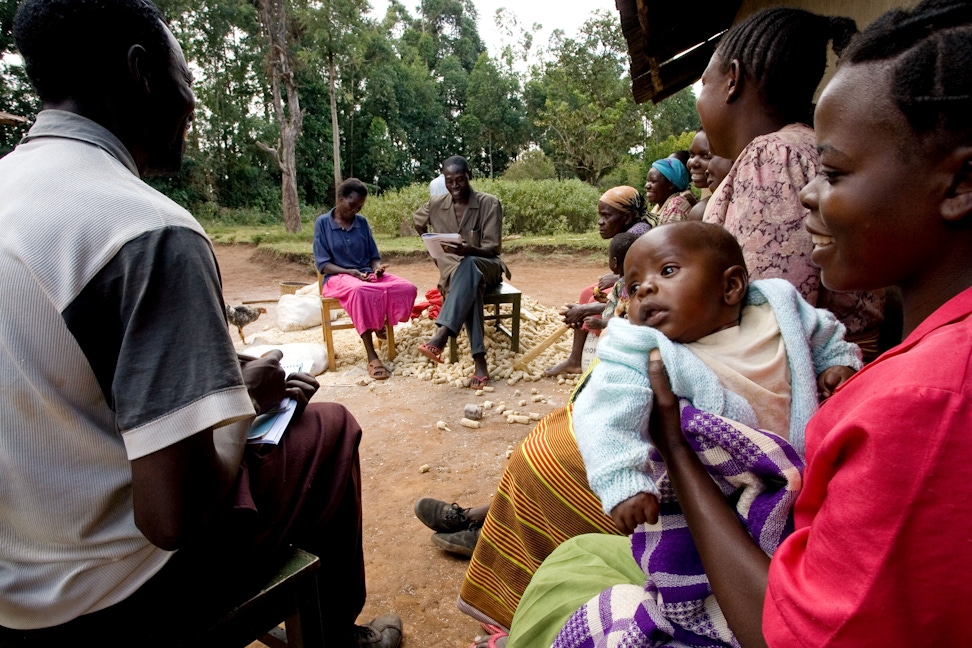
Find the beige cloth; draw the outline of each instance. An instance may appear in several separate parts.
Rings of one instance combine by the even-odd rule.
[[[783,338],[776,318],[769,303],[748,305],[743,308],[740,325],[711,334],[685,345],[717,375],[724,388],[741,396],[753,407],[760,429],[770,431],[784,438],[789,438],[789,418],[791,399],[790,376]]]
[[[493,251],[506,276],[510,279],[510,272],[500,257],[502,240],[503,210],[499,199],[489,194],[477,192],[471,189],[467,206],[460,223],[456,220],[451,193],[433,197],[413,214],[413,222],[417,229],[427,227],[437,233],[460,233],[467,245]],[[447,293],[451,278],[463,257],[451,254],[447,254],[438,260],[440,275],[439,287],[443,294]]]

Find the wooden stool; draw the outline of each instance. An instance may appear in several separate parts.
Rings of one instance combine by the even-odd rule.
[[[327,350],[328,364],[328,371],[336,371],[336,364],[333,339],[333,330],[355,328],[349,317],[332,322],[331,317],[331,310],[340,308],[339,299],[321,296],[322,331]],[[386,321],[385,328],[388,347],[387,359],[392,362],[397,355],[395,344],[393,326],[391,322]],[[323,276],[318,272],[318,294],[321,294],[323,283]],[[379,348],[381,341],[379,337]]]
[[[179,645],[241,647],[257,640],[272,648],[324,648],[325,644],[317,582],[317,573],[320,568],[319,557],[297,548],[291,548],[283,557],[281,567],[261,590],[235,608],[209,628]],[[277,627],[281,621],[285,623],[285,631]]]
[[[519,352],[519,340],[521,292],[511,285],[504,282],[490,291],[485,293],[483,297],[484,307],[487,311],[484,317],[484,322],[493,321],[496,329],[508,337],[511,341],[511,350],[515,353]],[[458,358],[458,349],[455,337],[450,336],[449,340],[450,352],[450,362],[455,363]],[[500,304],[512,304],[512,313],[500,313]],[[503,319],[511,319],[510,328],[506,329],[502,324]],[[493,311],[491,315],[485,307],[493,305]]]
[[[257,640],[271,648],[325,648],[324,631],[319,597],[317,572],[320,568],[320,558],[298,548],[290,547],[279,555],[276,570],[260,590],[217,619],[201,627],[181,632],[176,626],[166,632],[166,638],[143,637],[155,645],[160,641],[173,648],[242,648]],[[4,630],[0,643],[5,648],[20,646],[53,646],[52,640],[40,640],[28,636],[19,638],[16,631]],[[138,637],[112,636],[112,624],[108,621],[102,629],[106,635],[103,644],[113,646],[137,646],[142,644]],[[91,639],[93,645],[99,645],[98,638],[91,635],[90,627],[76,633],[77,641],[66,642],[61,639],[54,639],[57,646],[77,644],[84,645]],[[74,620],[61,627],[70,632]],[[285,623],[285,630],[278,627],[281,622]]]

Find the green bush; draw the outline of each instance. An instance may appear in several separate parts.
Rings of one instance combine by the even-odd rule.
[[[577,179],[564,180],[528,180],[512,182],[500,180],[481,180],[476,185],[483,191],[494,194],[502,201],[504,208],[504,234],[538,234],[547,235],[556,233],[589,231],[597,223],[597,201],[601,193],[595,188]]]
[[[429,188],[427,183],[420,183],[407,186],[397,190],[390,190],[376,196],[370,194],[361,213],[367,218],[374,232],[384,234],[401,236],[414,234],[414,229],[412,225],[412,214],[423,204],[429,200]]]
[[[280,213],[280,207],[271,212],[257,207],[233,208],[222,207],[212,202],[199,204],[194,213],[197,220],[235,226],[247,226],[266,225],[278,223],[282,223],[282,217]]]
[[[479,179],[473,181],[474,189],[497,196],[504,205],[504,234],[537,234],[546,235],[569,232],[586,232],[593,228],[597,220],[596,204],[601,192],[580,180],[530,180],[516,181]],[[370,197],[362,212],[368,219],[374,232],[389,235],[407,235],[412,232],[411,217],[415,210],[429,199],[428,186],[424,184],[415,184],[396,191],[389,191],[379,196]]]
[[[502,176],[503,180],[511,181],[557,179],[557,175],[554,164],[541,149],[531,149],[520,154],[514,162],[510,165]]]
[[[643,193],[646,178],[646,174],[643,160],[639,157],[628,157],[621,164],[601,178],[599,186],[603,191],[613,187],[624,185],[631,186],[636,188]]]

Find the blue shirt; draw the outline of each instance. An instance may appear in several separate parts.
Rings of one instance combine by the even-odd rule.
[[[356,215],[350,229],[344,230],[334,218],[333,209],[327,213],[318,217],[315,223],[313,250],[317,269],[321,271],[325,264],[332,263],[342,268],[355,269],[367,273],[372,272],[372,262],[381,258],[367,220],[362,215]]]

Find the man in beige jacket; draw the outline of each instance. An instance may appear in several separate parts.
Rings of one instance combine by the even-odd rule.
[[[470,386],[476,388],[484,387],[489,381],[484,342],[483,294],[501,284],[504,272],[509,279],[509,270],[500,258],[503,214],[502,205],[495,196],[474,191],[470,185],[471,175],[467,161],[459,156],[453,156],[443,161],[442,168],[449,194],[433,197],[413,214],[413,221],[417,232],[422,235],[431,229],[437,233],[459,233],[463,239],[456,245],[442,244],[446,255],[436,261],[440,273],[439,288],[444,296],[443,306],[436,321],[438,331],[418,349],[433,361],[442,362],[441,353],[449,336],[456,336],[465,323],[476,370]]]

